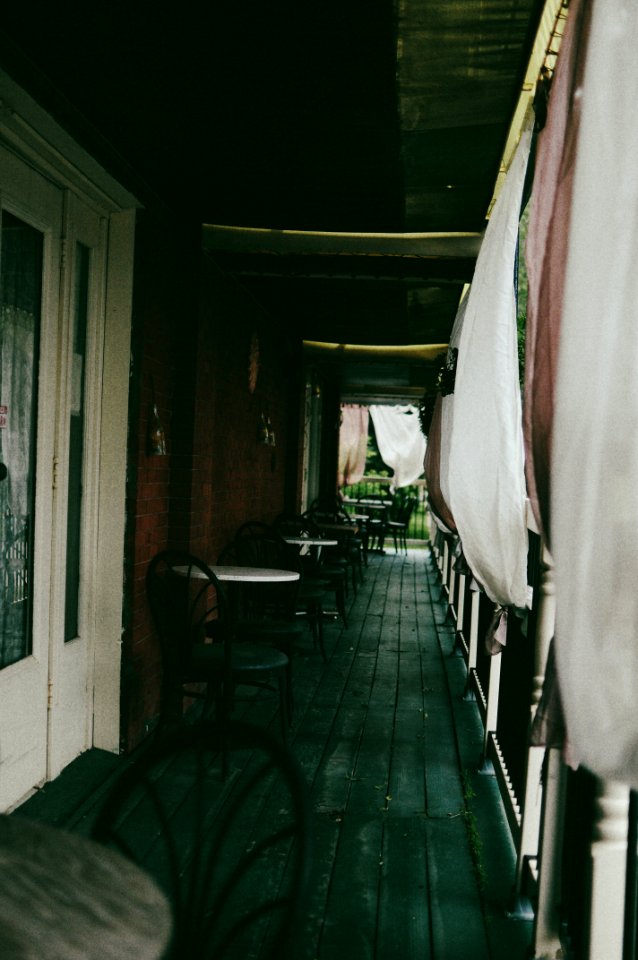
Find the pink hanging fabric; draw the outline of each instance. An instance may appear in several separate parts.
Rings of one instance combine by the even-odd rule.
[[[584,58],[579,55],[584,42],[583,5],[580,0],[572,0],[556,70],[552,83],[547,121],[538,138],[528,234],[525,253],[528,281],[526,332],[524,421],[527,490],[537,523],[546,540],[549,530],[549,483],[555,384],[560,324],[562,313],[571,201],[575,163],[575,149],[580,117],[580,98],[577,92]]]
[[[350,404],[341,406],[341,422],[339,438],[338,481],[339,487],[358,482],[362,479],[365,473],[368,434],[369,414],[368,407]]]
[[[456,532],[456,524],[442,493],[440,480],[441,458],[441,429],[442,397],[438,393],[435,405],[428,436],[424,462],[424,470],[430,505],[433,511],[449,531]]]

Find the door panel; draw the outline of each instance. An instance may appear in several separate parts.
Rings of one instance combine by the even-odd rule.
[[[62,272],[60,373],[56,446],[57,476],[54,506],[53,576],[51,590],[51,668],[49,734],[49,777],[53,777],[80,752],[90,746],[93,687],[93,644],[95,636],[92,599],[96,592],[97,563],[96,554],[100,471],[98,454],[101,430],[101,388],[103,364],[103,334],[106,233],[104,221],[71,193],[66,198],[64,227],[65,253]]]

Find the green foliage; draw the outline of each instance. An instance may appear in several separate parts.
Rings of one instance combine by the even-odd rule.
[[[528,280],[524,252],[528,229],[530,204],[528,203],[521,217],[519,228],[518,263],[517,278],[517,327],[519,370],[519,380],[522,390],[524,382],[526,322],[528,289]]]
[[[479,832],[477,819],[472,807],[472,800],[476,799],[476,794],[471,783],[470,776],[467,770],[462,770],[462,776],[464,805],[463,816],[467,830],[473,864],[475,869],[479,889],[483,892],[486,887],[487,875],[483,861],[483,842]]]
[[[370,475],[382,477],[389,477],[390,473],[389,469],[382,459],[378,447],[372,418],[370,416],[369,421],[366,460],[366,466],[365,471],[366,475]]]

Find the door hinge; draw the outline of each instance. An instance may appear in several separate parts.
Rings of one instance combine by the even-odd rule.
[[[52,466],[52,488],[53,490],[57,489],[58,481],[59,457],[54,456]]]
[[[47,689],[47,706],[48,710],[51,710],[53,703],[53,684],[52,680],[48,680]]]

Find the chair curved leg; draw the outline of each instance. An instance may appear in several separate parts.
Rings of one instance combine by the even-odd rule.
[[[335,591],[335,597],[338,611],[346,628],[348,627],[348,622],[345,599],[346,593],[344,586],[342,585]]]
[[[289,708],[287,674],[287,668],[279,674],[279,696],[280,718],[282,737],[283,742],[287,744],[288,734],[288,727],[291,721],[291,714],[289,714]]]

